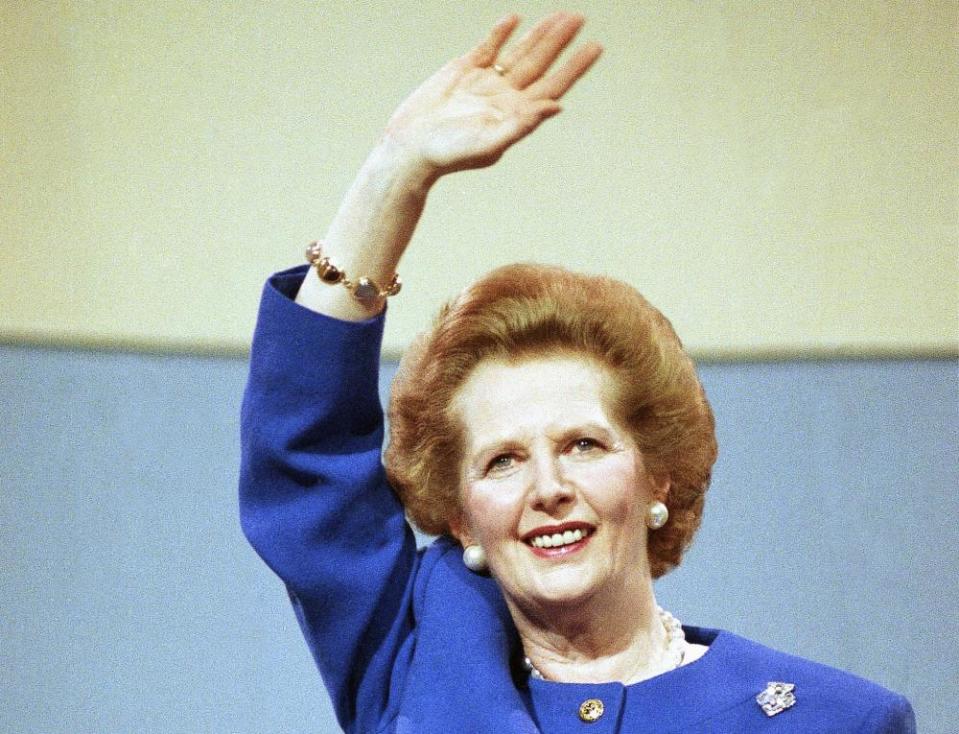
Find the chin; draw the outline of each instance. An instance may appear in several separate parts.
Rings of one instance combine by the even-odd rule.
[[[528,588],[523,590],[522,596],[537,606],[551,606],[556,605],[575,606],[586,602],[595,597],[603,589],[603,584],[597,580],[588,579],[582,570],[566,568],[557,569],[550,573],[541,573]]]

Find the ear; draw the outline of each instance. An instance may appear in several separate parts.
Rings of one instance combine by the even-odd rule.
[[[668,504],[668,499],[671,487],[671,479],[668,475],[662,476],[657,476],[649,475],[649,479],[652,491],[652,499]]]
[[[466,522],[461,511],[449,520],[449,526],[451,535],[459,541],[464,548],[475,543],[469,531]]]

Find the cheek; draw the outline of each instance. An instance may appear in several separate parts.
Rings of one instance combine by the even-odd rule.
[[[487,543],[505,535],[512,535],[518,523],[516,494],[504,482],[490,482],[478,481],[466,486],[463,495],[463,508],[466,521],[471,533],[476,540]]]
[[[638,514],[648,501],[647,495],[648,489],[646,485],[634,470],[633,464],[626,462],[618,462],[604,466],[596,465],[585,467],[582,476],[582,484],[591,488],[590,501],[596,509],[606,515],[625,519]]]

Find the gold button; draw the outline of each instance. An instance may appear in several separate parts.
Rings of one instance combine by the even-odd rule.
[[[604,712],[604,705],[602,701],[598,699],[588,699],[580,705],[579,712],[580,719],[584,722],[591,723],[596,721],[601,718]]]

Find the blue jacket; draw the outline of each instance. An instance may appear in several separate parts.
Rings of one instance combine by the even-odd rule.
[[[772,650],[724,631],[686,627],[687,639],[710,647],[700,660],[638,684],[561,684],[529,679],[517,664],[519,640],[496,584],[465,569],[457,543],[444,537],[419,552],[399,502],[386,481],[381,464],[383,417],[377,391],[383,316],[360,323],[341,322],[303,309],[291,300],[303,276],[304,267],[275,275],[265,288],[254,340],[242,419],[241,517],[245,534],[261,556],[286,584],[297,618],[331,696],[339,721],[346,731],[367,734],[569,734],[573,732],[638,734],[779,732],[914,733],[913,712],[905,699],[859,677]],[[762,711],[755,698],[772,680],[795,684],[795,705],[770,718]],[[605,707],[602,716],[591,724],[581,721],[578,710],[585,699],[600,699]]]

